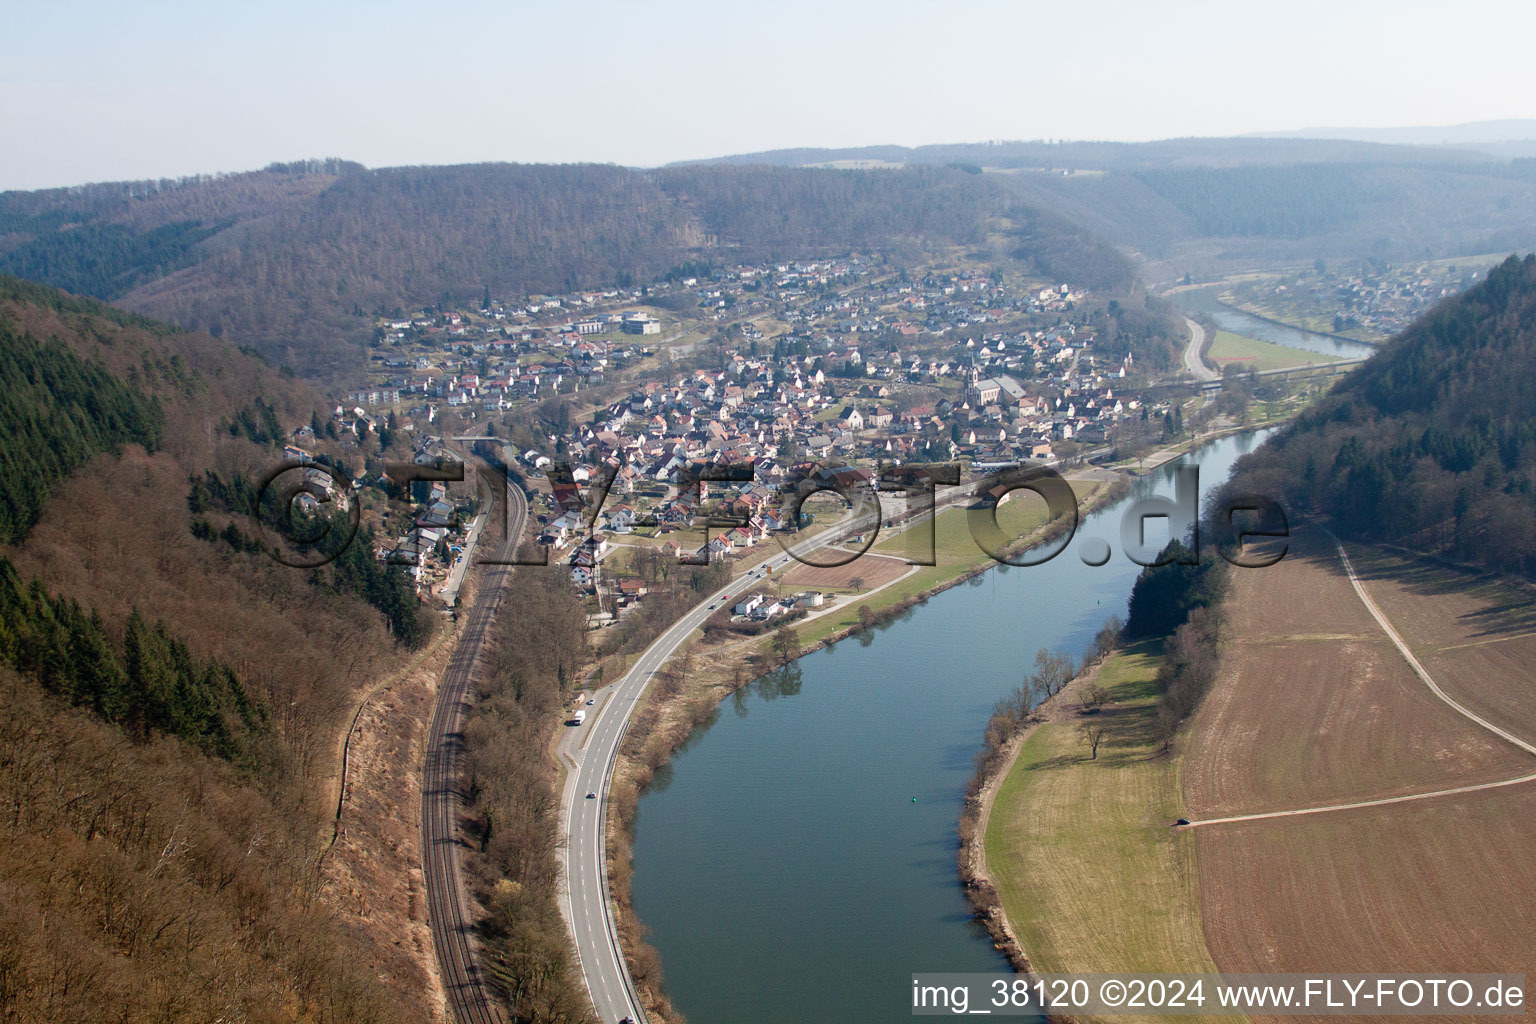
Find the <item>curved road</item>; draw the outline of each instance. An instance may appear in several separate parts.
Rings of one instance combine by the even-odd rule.
[[[623,736],[652,676],[722,602],[753,588],[769,565],[778,572],[794,558],[781,551],[703,600],[652,643],[623,678],[606,688],[581,732],[581,746],[564,752],[576,765],[568,768],[562,802],[566,810],[566,916],[574,938],[580,966],[600,1023],[612,1024],[626,1017],[645,1020],[618,940],[607,883],[604,835],[608,788]],[[793,549],[801,556],[843,539],[852,527],[831,530]]]
[[[652,676],[722,602],[754,588],[768,565],[777,571],[793,562],[795,556],[781,551],[703,600],[654,641],[620,680],[594,695],[592,715],[560,743],[561,753],[568,759],[566,784],[562,792],[562,807],[566,816],[564,861],[566,880],[566,901],[563,909],[574,940],[579,964],[600,1023],[612,1024],[626,1018],[645,1020],[619,943],[607,883],[604,837],[608,791],[622,738]],[[913,525],[959,501],[969,501],[972,484],[938,488],[932,509],[924,509],[902,527]],[[792,549],[800,556],[844,539],[859,523],[842,525]]]
[[[1186,317],[1185,320],[1190,330],[1191,337],[1183,352],[1184,367],[1199,381],[1204,382],[1218,379],[1221,375],[1202,361],[1201,350],[1205,342],[1206,333],[1204,328],[1192,318]]]
[[[459,786],[463,750],[462,721],[469,706],[468,697],[476,662],[500,601],[501,591],[511,573],[510,565],[493,565],[488,568],[462,636],[451,657],[437,695],[423,771],[422,806],[423,861],[429,924],[451,1015],[458,1024],[503,1024],[504,1018],[488,991],[475,956],[473,922],[463,888],[457,822],[463,799]],[[528,510],[524,491],[508,480],[509,528],[499,558],[510,559],[523,532]]]

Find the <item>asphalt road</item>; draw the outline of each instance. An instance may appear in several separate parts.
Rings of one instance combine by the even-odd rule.
[[[423,773],[422,820],[423,857],[429,924],[451,1015],[458,1024],[504,1024],[504,1018],[488,991],[475,956],[473,925],[462,880],[461,848],[456,825],[463,802],[460,787],[463,747],[462,726],[475,665],[512,569],[505,564],[488,567],[466,626],[446,668],[431,721]],[[510,560],[527,518],[527,498],[516,484],[509,481],[507,491],[510,513],[509,533],[498,557]]]
[[[573,935],[581,969],[599,1021],[608,1024],[630,1017],[645,1020],[619,945],[608,890],[603,838],[608,789],[621,741],[651,677],[722,602],[752,589],[768,565],[777,573],[794,561],[791,555],[781,552],[703,600],[651,644],[624,677],[595,695],[590,717],[563,747],[577,767],[569,768],[562,801],[566,812],[566,916]],[[802,555],[844,539],[849,528],[841,526],[793,548]]]
[[[766,565],[780,572],[795,559],[781,552],[707,597],[652,643],[624,677],[594,694],[587,721],[572,728],[560,745],[562,755],[569,758],[561,805],[566,818],[565,836],[566,900],[562,908],[572,932],[579,964],[599,1021],[612,1024],[630,1016],[639,1022],[645,1019],[619,944],[607,884],[604,837],[608,791],[617,755],[628,725],[652,677],[675,651],[721,604],[751,590],[759,581]],[[844,539],[852,528],[842,525],[792,549],[801,556]],[[941,488],[935,499],[935,511],[969,499],[974,485]]]
[[[1184,367],[1200,382],[1216,380],[1220,375],[1204,363],[1200,353],[1205,341],[1206,333],[1204,328],[1193,319],[1186,317],[1185,319],[1191,333],[1190,340],[1183,352]]]
[[[782,551],[708,596],[653,642],[625,676],[596,695],[592,716],[561,745],[562,753],[573,760],[561,798],[565,817],[566,914],[587,988],[600,1021],[644,1020],[619,944],[608,891],[603,838],[608,790],[618,751],[631,717],[653,675],[677,649],[723,603],[753,588],[771,566],[778,573],[795,559]],[[429,923],[452,1018],[459,1024],[506,1024],[501,1011],[489,993],[475,955],[475,936],[463,883],[457,821],[461,809],[462,725],[475,666],[512,567],[490,566],[440,686],[430,728],[423,777],[422,834]],[[509,559],[528,517],[526,496],[517,485],[508,483],[512,524],[500,555]],[[841,541],[852,531],[851,525],[842,525],[793,548],[800,556]],[[943,488],[936,498],[937,509],[967,498],[969,486]]]

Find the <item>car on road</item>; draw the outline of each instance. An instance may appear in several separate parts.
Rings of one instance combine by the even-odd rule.
[[[619,1020],[618,1024],[635,1024],[634,1018],[627,1016]]]
[[[595,698],[591,698],[586,701],[586,705],[591,706],[595,705]]]
[[[586,794],[586,799],[595,799],[596,797],[595,792],[590,792]]]

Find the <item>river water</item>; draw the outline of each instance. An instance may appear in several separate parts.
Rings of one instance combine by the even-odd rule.
[[[1221,303],[1217,297],[1218,287],[1182,291],[1167,297],[1187,313],[1208,312],[1221,328],[1234,333],[1281,345],[1344,358],[1366,358],[1378,350],[1376,346],[1292,327],[1263,319]]]
[[[692,1024],[897,1022],[908,1019],[912,972],[991,972],[1009,969],[971,915],[956,876],[956,827],[965,788],[991,707],[1026,674],[1041,646],[1081,656],[1108,615],[1123,615],[1138,567],[1120,549],[1119,526],[1125,506],[1142,496],[1172,493],[1171,465],[1137,480],[1127,498],[1084,519],[1067,549],[1043,566],[996,569],[937,596],[863,642],[852,638],[803,658],[794,669],[766,677],[722,704],[715,719],[696,732],[641,800],[635,843],[634,902],[662,956],[668,994]],[[1199,466],[1201,499],[1226,478],[1233,462],[1264,435],[1247,434],[1216,441],[1186,459]],[[1084,564],[1084,543],[1095,537],[1109,544],[1114,555],[1098,568]],[[1166,520],[1148,519],[1147,541],[1166,537]]]

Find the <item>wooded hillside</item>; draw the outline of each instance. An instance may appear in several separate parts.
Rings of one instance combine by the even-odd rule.
[[[419,993],[404,999],[381,988],[349,923],[328,907],[320,860],[337,737],[359,688],[389,671],[399,649],[382,612],[329,578],[194,535],[188,488],[208,473],[245,480],[282,458],[280,446],[231,433],[229,425],[253,398],[286,431],[324,407],[308,387],[224,343],[28,282],[0,278],[0,440],[8,454],[0,507],[22,510],[0,555],[0,687],[6,711],[0,735],[0,993],[0,1020],[95,1020],[401,1021],[426,1019]]]
[[[1393,543],[1506,571],[1536,574],[1536,340],[1536,256],[1510,257],[1480,284],[1441,305],[1407,329],[1282,432],[1238,464],[1230,490],[1282,497],[1297,511],[1327,514],[1342,534],[1363,540]]]
[[[1036,209],[1050,210],[1098,236],[1167,264],[1152,273],[1225,273],[1234,262],[1375,257],[1396,260],[1512,251],[1536,246],[1536,159],[1505,160],[1490,149],[1385,144],[1337,139],[1277,138],[1181,138],[1138,143],[1069,141],[783,150],[721,158],[722,163],[790,166],[860,160],[910,167],[962,166],[999,172],[989,175]]]
[[[367,170],[338,160],[274,166],[248,174],[173,182],[118,183],[39,192],[0,194],[0,272],[44,281],[259,348],[271,361],[313,377],[339,379],[359,365],[373,315],[422,305],[478,303],[486,290],[499,299],[601,286],[643,284],[690,260],[787,257],[862,250],[917,256],[930,247],[983,244],[991,234],[1011,240],[1000,254],[1023,260],[1038,274],[1102,289],[1127,287],[1134,276],[1129,262],[1111,246],[1011,195],[992,179],[945,166],[890,172],[718,166],[639,171],[611,166],[492,164]]]

